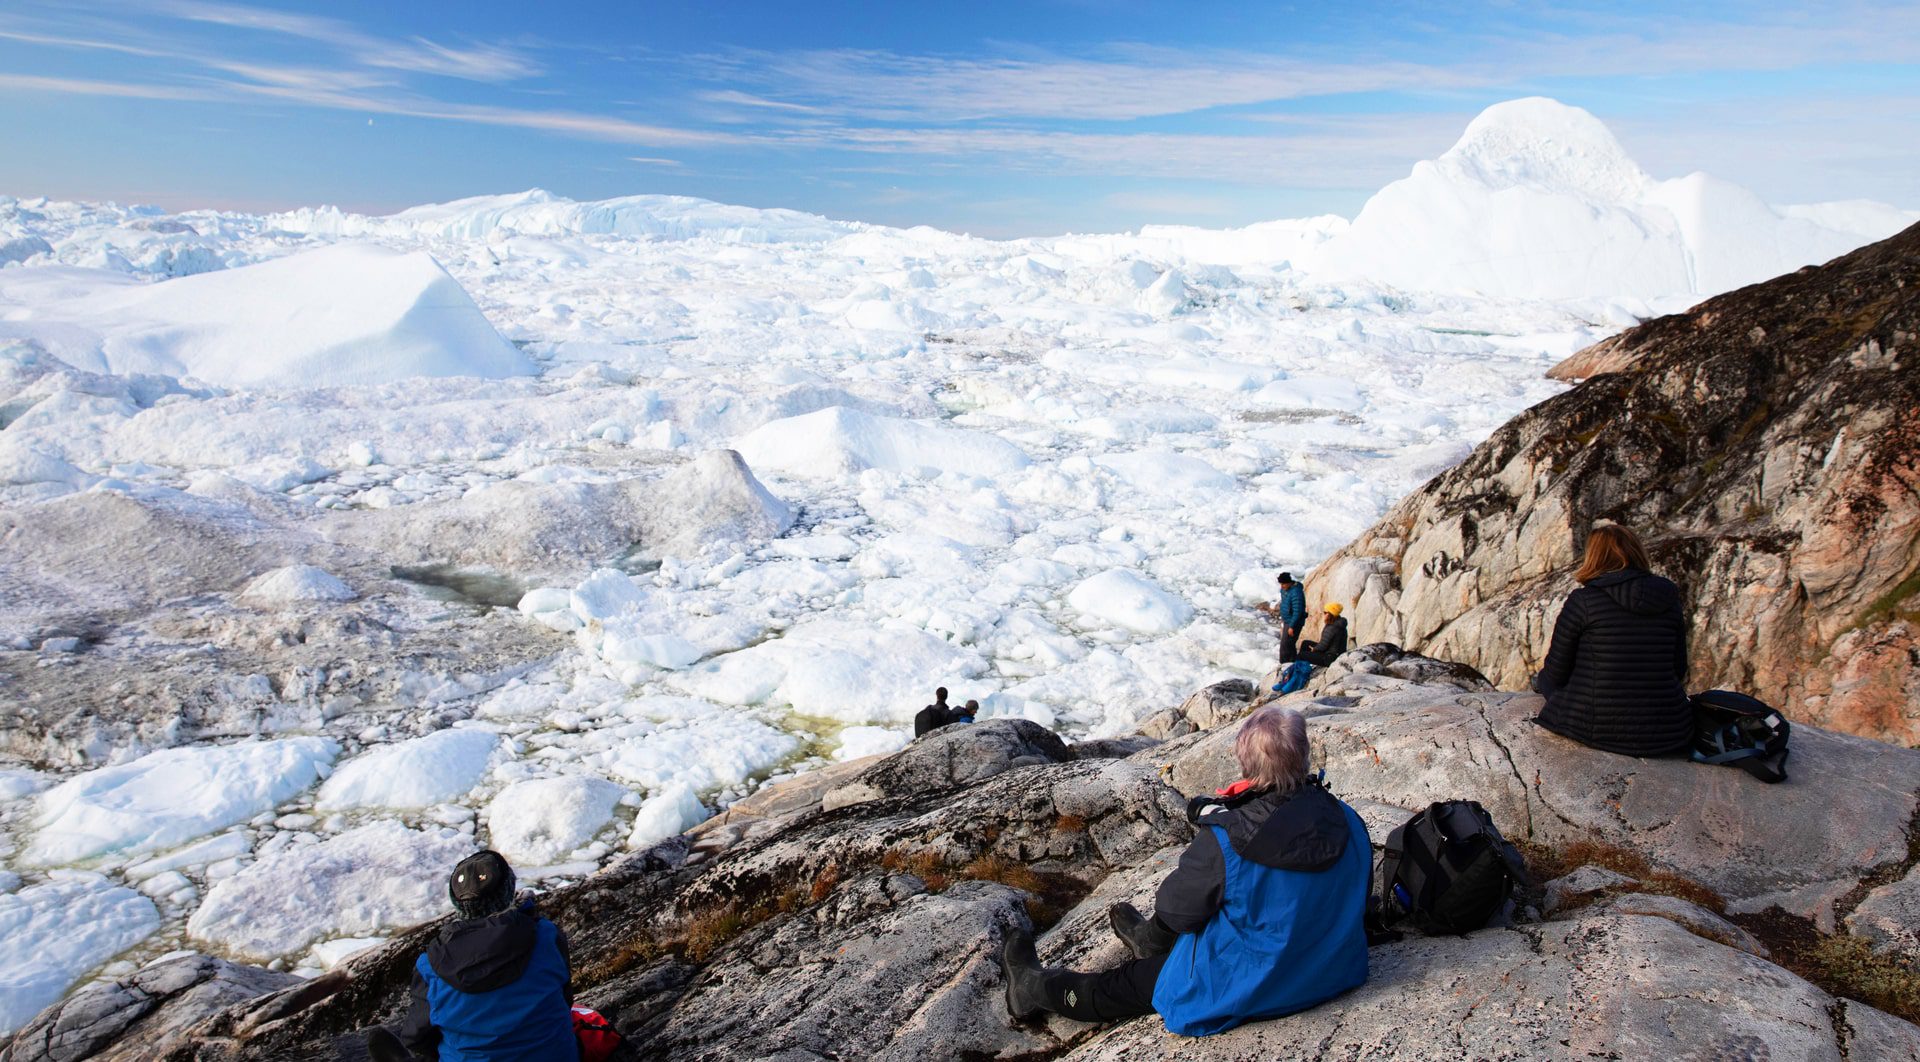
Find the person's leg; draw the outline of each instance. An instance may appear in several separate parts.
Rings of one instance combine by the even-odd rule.
[[[413,1062],[413,1057],[394,1033],[382,1026],[375,1026],[367,1031],[366,1042],[369,1058],[374,1062]]]
[[[1122,902],[1111,905],[1108,910],[1110,925],[1117,937],[1128,946],[1135,958],[1163,956],[1170,952],[1179,936],[1156,919],[1147,919],[1130,903]]]
[[[1111,1022],[1153,1013],[1153,995],[1158,976],[1167,956],[1159,955],[1148,958],[1136,959],[1107,970],[1096,972],[1057,971],[1046,975],[1050,1009],[1070,1019],[1091,1023]]]
[[[1280,663],[1289,663],[1296,659],[1299,650],[1297,629],[1288,627],[1283,622],[1281,632]]]

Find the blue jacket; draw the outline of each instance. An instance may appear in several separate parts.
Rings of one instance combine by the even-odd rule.
[[[1156,903],[1156,920],[1181,934],[1157,979],[1152,1003],[1170,1032],[1197,1037],[1304,1010],[1364,983],[1369,969],[1363,919],[1371,875],[1372,850],[1364,824],[1356,813],[1320,787],[1310,784],[1286,798],[1263,794],[1201,816],[1195,841],[1163,885]]]
[[[569,1062],[579,1057],[570,1007],[570,972],[564,935],[529,905],[483,918],[463,920],[449,924],[416,962],[409,1011],[397,1034],[415,1057],[450,1062]]]
[[[1302,629],[1307,615],[1303,585],[1297,581],[1282,589],[1278,610],[1282,622],[1289,628]]]

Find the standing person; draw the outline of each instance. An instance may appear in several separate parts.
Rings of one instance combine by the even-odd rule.
[[[1328,666],[1348,649],[1347,621],[1342,616],[1342,606],[1338,603],[1330,603],[1325,606],[1322,626],[1319,639],[1306,641],[1300,646],[1300,658],[1320,667]]]
[[[914,736],[917,738],[931,731],[958,721],[957,712],[947,704],[948,690],[944,687],[938,687],[936,691],[934,703],[927,705],[916,714]]]
[[[1196,836],[1157,891],[1155,915],[1147,920],[1126,903],[1108,909],[1113,928],[1137,958],[1104,972],[1090,973],[1040,967],[1031,935],[1021,930],[1008,937],[1002,955],[1009,1013],[1022,1019],[1044,1010],[1087,1022],[1106,1022],[1158,1011],[1170,1033],[1200,1036],[1306,1009],[1365,982],[1368,966],[1364,921],[1373,852],[1361,818],[1308,775],[1309,753],[1304,718],[1293,710],[1269,705],[1250,714],[1236,736],[1235,755],[1246,778],[1221,791],[1219,799],[1190,804]]]
[[[1302,585],[1293,580],[1291,573],[1283,571],[1277,576],[1280,595],[1278,602],[1262,603],[1258,608],[1279,620],[1281,627],[1281,638],[1279,662],[1283,664],[1293,661],[1298,653],[1297,642],[1307,616],[1304,589]]]
[[[1683,684],[1688,671],[1687,626],[1677,585],[1652,573],[1645,549],[1631,530],[1612,524],[1594,528],[1587,539],[1583,561],[1573,577],[1582,586],[1569,595],[1557,619],[1545,664],[1532,685],[1547,698],[1537,721],[1551,730],[1595,748],[1634,756],[1662,756],[1687,749],[1693,734],[1693,714]]]
[[[368,1033],[367,1044],[373,1062],[407,1062],[415,1058],[454,1062],[541,1062],[578,1059],[580,1051],[571,1010],[570,965],[566,938],[556,925],[535,912],[531,901],[515,906],[515,875],[504,857],[488,849],[462,860],[450,874],[448,892],[461,919],[444,927],[415,964],[407,1011],[396,1032],[379,1026]]]

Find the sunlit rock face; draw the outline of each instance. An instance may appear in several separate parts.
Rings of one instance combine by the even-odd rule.
[[[1647,539],[1657,570],[1682,584],[1692,622],[1690,687],[1742,689],[1787,709],[1794,718],[1901,744],[1920,743],[1920,459],[1920,227],[1830,262],[1713,299],[1691,311],[1653,320],[1589,349],[1562,366],[1562,375],[1592,378],[1510,421],[1462,463],[1398,504],[1382,521],[1328,561],[1310,588],[1313,603],[1347,600],[1359,641],[1391,641],[1473,664],[1504,688],[1522,688],[1543,658],[1587,530],[1597,520],[1618,521]]]

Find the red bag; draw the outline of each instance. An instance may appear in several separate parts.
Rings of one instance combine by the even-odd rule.
[[[575,1033],[580,1045],[580,1055],[582,1062],[606,1062],[623,1041],[623,1036],[602,1016],[594,1010],[574,1005],[572,1012]]]

